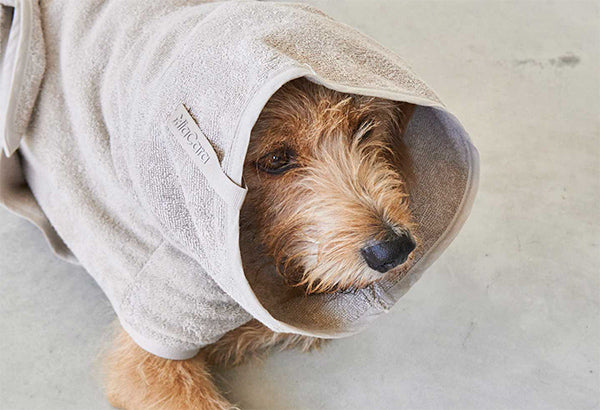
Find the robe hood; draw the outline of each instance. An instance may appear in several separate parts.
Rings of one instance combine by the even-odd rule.
[[[0,163],[0,200],[10,209],[37,223],[58,255],[82,265],[105,291],[125,329],[142,348],[162,357],[184,359],[252,317],[276,331],[337,339],[358,332],[376,317],[390,309],[452,241],[467,218],[475,196],[478,178],[478,155],[465,130],[431,90],[402,59],[362,33],[306,5],[249,1],[213,2],[191,1],[57,1],[48,3],[29,0],[0,0],[4,11],[0,15],[2,62],[0,121],[4,151]],[[417,106],[403,137],[415,166],[416,183],[411,192],[411,209],[418,224],[415,233],[421,242],[399,276],[352,293],[341,292],[306,296],[267,270],[250,284],[245,275],[240,252],[239,213],[246,193],[242,170],[252,127],[270,97],[286,83],[301,76],[337,91],[409,102]]]

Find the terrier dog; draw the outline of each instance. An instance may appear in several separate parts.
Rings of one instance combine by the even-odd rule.
[[[254,126],[244,167],[244,180],[249,191],[241,212],[240,231],[251,232],[258,245],[241,250],[244,260],[252,253],[272,262],[290,286],[302,287],[306,293],[349,291],[367,286],[387,276],[397,274],[397,268],[409,258],[417,243],[409,206],[409,191],[412,178],[411,163],[401,137],[415,106],[377,98],[341,93],[303,79],[297,79],[286,84],[271,97]],[[122,329],[106,359],[108,398],[115,407],[126,409],[230,409],[231,405],[214,386],[208,370],[211,365],[235,365],[254,354],[276,346],[283,348],[299,347],[303,352],[319,347],[324,340],[299,335],[274,333],[255,319],[227,334],[215,343],[205,348],[194,359],[175,361],[157,357],[139,348]],[[260,268],[244,263],[246,272]]]

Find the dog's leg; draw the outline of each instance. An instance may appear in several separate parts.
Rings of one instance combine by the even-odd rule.
[[[167,409],[179,410],[196,409],[207,410],[232,408],[229,402],[221,396],[212,381],[205,364],[204,357],[200,354],[193,359],[178,361],[164,359],[153,355],[140,348],[121,328],[113,347],[108,354],[105,362],[106,378],[106,391],[109,401],[114,407],[130,410]]]
[[[323,345],[327,340],[317,338],[285,333],[275,333],[256,320],[252,320],[247,323],[227,333],[215,343],[206,347],[201,351],[205,356],[210,365],[231,366],[238,365],[248,358],[265,351],[273,347],[277,347],[282,350],[285,349],[298,348],[305,352],[316,349]]]

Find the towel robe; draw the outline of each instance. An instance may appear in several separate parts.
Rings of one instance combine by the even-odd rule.
[[[198,350],[254,317],[274,331],[328,338],[345,337],[363,330],[374,318],[389,310],[452,241],[466,220],[475,196],[478,178],[478,154],[465,130],[434,93],[401,58],[363,34],[307,5],[247,1],[117,0],[0,0],[0,203],[40,227],[56,255],[84,267],[105,292],[126,332],[145,350],[168,359],[186,359],[194,356]],[[242,171],[251,130],[266,102],[284,84],[300,76],[338,91],[408,102],[417,106],[404,136],[415,167],[416,185],[411,194],[411,209],[419,224],[415,233],[421,240],[413,258],[402,266],[401,274],[353,293],[304,295],[267,270],[251,284],[244,273],[240,252],[239,212],[246,193]]]

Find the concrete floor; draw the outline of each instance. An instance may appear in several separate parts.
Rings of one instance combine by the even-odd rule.
[[[395,308],[362,334],[330,344],[320,353],[305,355],[295,352],[276,353],[262,363],[254,363],[217,375],[228,397],[245,409],[600,409],[600,286],[599,279],[600,207],[600,94],[599,79],[600,21],[599,2],[475,2],[333,1],[309,1],[335,17],[357,27],[407,58],[459,117],[480,150],[482,167],[480,192],[471,217],[456,241]],[[1,209],[0,214],[0,409],[109,409],[97,382],[94,360],[113,315],[102,293],[82,270],[54,258],[36,228]]]

